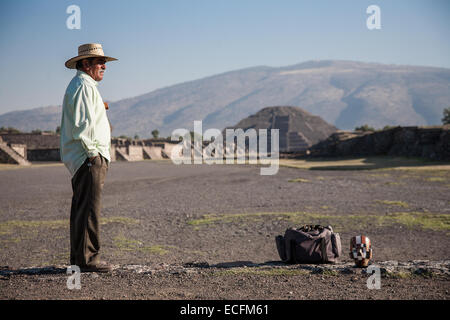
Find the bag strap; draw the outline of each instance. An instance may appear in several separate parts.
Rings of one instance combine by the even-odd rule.
[[[329,229],[332,233],[333,231],[331,226],[313,225],[303,225],[298,229],[304,232],[308,232],[317,230],[322,231],[326,228],[327,229]]]

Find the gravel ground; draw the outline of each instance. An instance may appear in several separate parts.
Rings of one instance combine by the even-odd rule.
[[[103,259],[117,266],[111,274],[81,274],[81,290],[69,290],[66,285],[68,277],[65,273],[69,256],[69,218],[71,198],[70,176],[62,165],[42,166],[12,170],[0,170],[0,267],[0,299],[431,299],[448,300],[450,285],[446,262],[441,267],[441,273],[429,269],[383,274],[381,290],[369,290],[366,285],[368,275],[360,272],[316,272],[273,262],[279,260],[274,239],[289,227],[304,224],[331,224],[341,235],[344,253],[341,263],[352,264],[347,254],[349,240],[353,235],[364,234],[371,238],[374,248],[374,265],[394,260],[401,264],[414,260],[426,260],[429,265],[449,258],[450,170],[364,170],[307,170],[282,167],[275,176],[261,176],[259,166],[237,165],[175,165],[167,161],[143,161],[134,163],[118,162],[112,163],[105,185],[101,232]],[[126,266],[141,266],[148,272],[137,272]]]

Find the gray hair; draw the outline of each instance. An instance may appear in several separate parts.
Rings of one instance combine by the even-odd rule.
[[[82,61],[85,60],[87,60],[89,64],[92,64],[92,61],[96,58],[94,57],[88,57],[90,58],[85,58],[77,61],[76,64],[76,68],[77,70],[81,70],[82,72],[83,68],[83,64]]]

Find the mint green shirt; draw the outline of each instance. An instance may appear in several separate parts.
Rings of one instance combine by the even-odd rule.
[[[98,83],[86,73],[78,70],[76,75],[69,84],[66,90],[63,102],[61,125],[60,150],[61,159],[72,175],[73,176],[87,158],[99,155],[100,154],[110,162],[110,127],[103,101],[97,88]]]

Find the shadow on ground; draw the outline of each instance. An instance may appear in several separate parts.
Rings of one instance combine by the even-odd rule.
[[[414,168],[417,167],[425,167],[448,166],[450,165],[450,161],[436,161],[420,158],[391,157],[383,156],[379,156],[377,157],[369,157],[365,158],[357,157],[335,158],[311,158],[297,159],[305,161],[305,166],[310,170],[363,170],[386,169],[404,167]]]
[[[216,264],[211,265],[205,262],[193,263],[187,263],[183,265],[184,267],[195,268],[228,268],[251,267],[274,266],[286,266],[287,264],[280,261],[267,261],[263,263],[255,263],[251,261],[235,261],[231,262],[224,262]]]
[[[59,274],[66,273],[66,269],[64,268],[52,266],[40,267],[27,268],[15,269],[11,269],[7,266],[4,266],[0,267],[0,276],[21,275],[32,275],[53,274]]]

